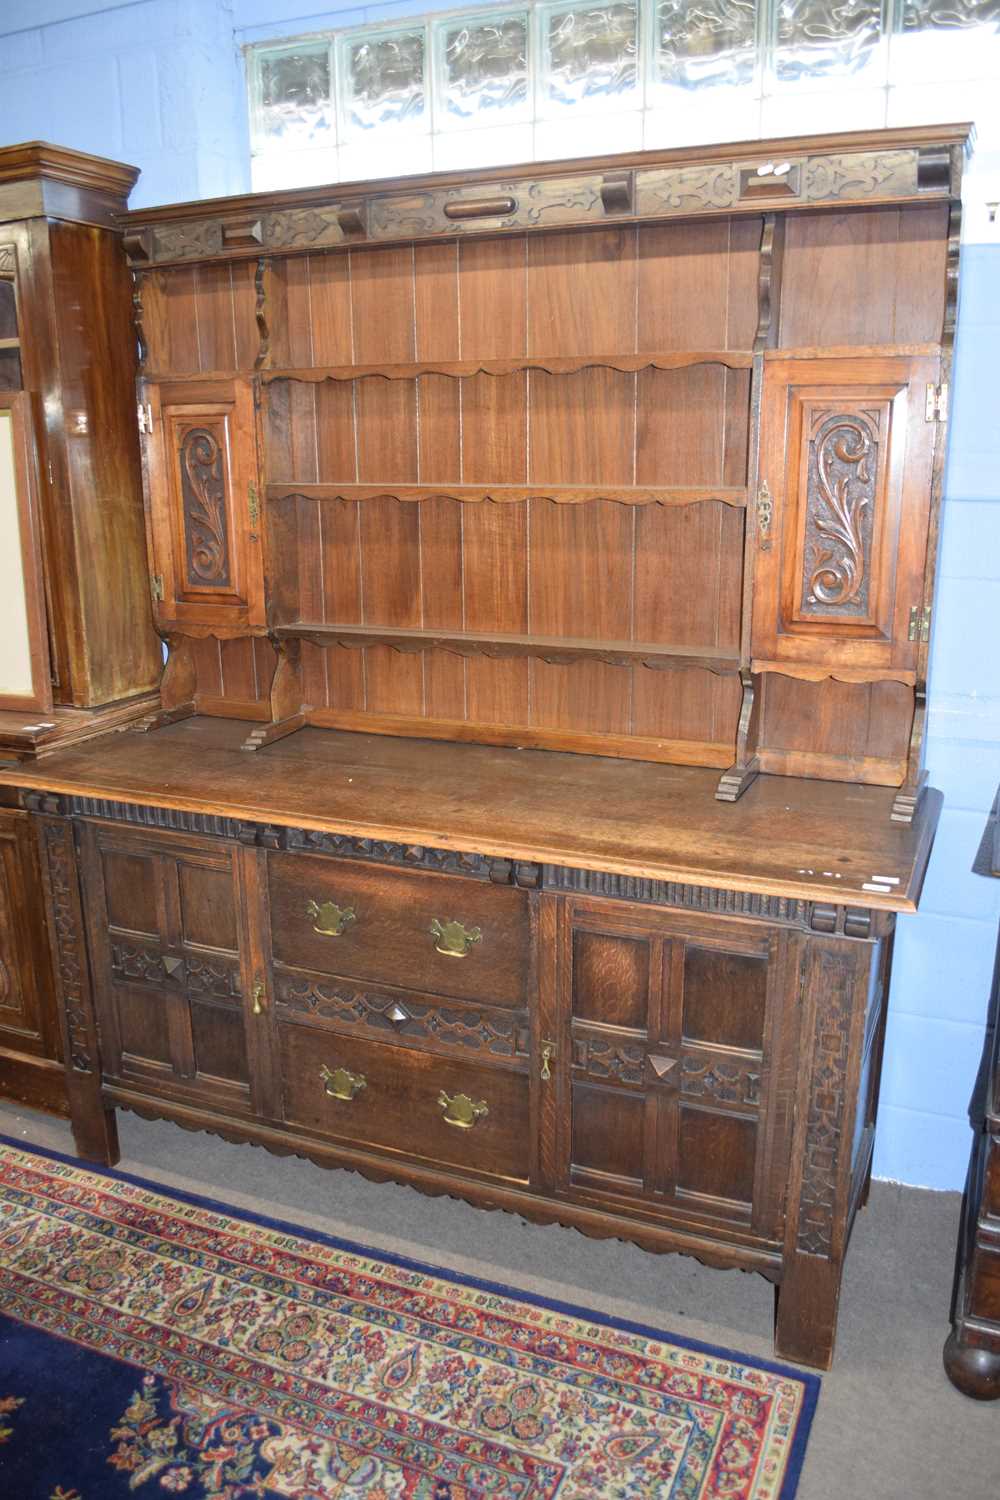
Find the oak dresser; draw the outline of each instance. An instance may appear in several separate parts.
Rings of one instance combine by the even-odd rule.
[[[134,728],[2,772],[33,821],[45,890],[75,1140],[82,1156],[113,1162],[118,1107],[643,1246],[758,1271],[776,1283],[778,1352],[823,1367],[832,1357],[843,1254],[870,1177],[894,923],[916,907],[941,804],[921,767],[925,693],[958,261],[958,216],[967,127],[940,127],[669,152],[281,193],[135,212],[119,221],[133,274],[152,610],[168,651],[159,707]]]

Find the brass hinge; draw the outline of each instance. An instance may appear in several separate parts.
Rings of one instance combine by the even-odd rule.
[[[914,605],[910,608],[909,617],[908,640],[912,642],[916,642],[929,643],[931,610],[929,606],[922,607]]]
[[[154,601],[158,602],[162,602],[164,597],[164,588],[162,575],[152,575],[150,582],[151,594]]]
[[[140,402],[137,406],[137,419],[139,432],[141,435],[153,433],[153,416],[151,404]]]
[[[259,522],[260,509],[259,494],[257,487],[251,482],[248,486],[248,512],[251,531],[251,536],[256,533]]]
[[[757,512],[758,532],[761,550],[769,550],[771,543],[770,532],[773,516],[773,500],[767,483],[765,480],[760,486],[757,499]]]
[[[948,412],[948,384],[944,383],[938,386],[928,383],[926,389],[925,419],[929,422],[943,422],[947,420]]]

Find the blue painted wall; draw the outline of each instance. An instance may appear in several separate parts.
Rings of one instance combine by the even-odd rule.
[[[939,588],[933,639],[928,762],[932,783],[945,792],[946,805],[919,916],[900,919],[876,1158],[877,1175],[937,1188],[961,1187],[970,1144],[965,1110],[981,1049],[1000,899],[1000,883],[972,876],[969,870],[1000,772],[1000,389],[993,365],[1000,334],[1000,248],[980,212],[972,216],[982,242],[965,246]],[[444,1],[394,0],[390,4],[309,10],[307,0],[148,0],[116,5],[89,0],[7,0],[0,8],[0,142],[44,139],[134,162],[144,173],[132,200],[136,206],[244,191],[250,183],[245,97],[239,46],[247,41],[445,7]]]

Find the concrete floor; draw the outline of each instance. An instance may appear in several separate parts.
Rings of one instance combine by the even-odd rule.
[[[605,1312],[756,1356],[771,1356],[772,1287],[756,1274],[708,1269],[685,1257],[654,1256],[615,1241],[593,1241],[568,1228],[534,1226],[506,1213],[486,1213],[446,1198],[429,1199],[406,1187],[373,1184],[350,1172],[327,1172],[297,1158],[277,1159],[263,1151],[120,1113],[122,1170],[163,1183],[431,1263]],[[942,1371],[960,1197],[875,1182],[869,1204],[859,1217],[847,1259],[834,1367],[825,1375],[798,1494],[800,1500],[1000,1500],[1000,1404],[968,1401],[952,1388]],[[0,1135],[73,1153],[68,1124],[0,1103]]]

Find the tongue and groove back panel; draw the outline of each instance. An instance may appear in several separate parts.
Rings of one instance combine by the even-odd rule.
[[[266,719],[276,643],[300,641],[300,692],[314,724],[566,748],[727,768],[734,760],[743,694],[740,669],[754,666],[762,768],[896,784],[904,779],[914,703],[914,673],[809,675],[793,664],[753,661],[746,583],[756,544],[754,348],[875,355],[942,343],[950,239],[947,201],[902,206],[789,214],[776,237],[762,214],[330,250],[149,269],[139,276],[146,380],[187,399],[235,376],[254,381],[267,615],[230,640],[224,624],[192,642],[199,711]]]

